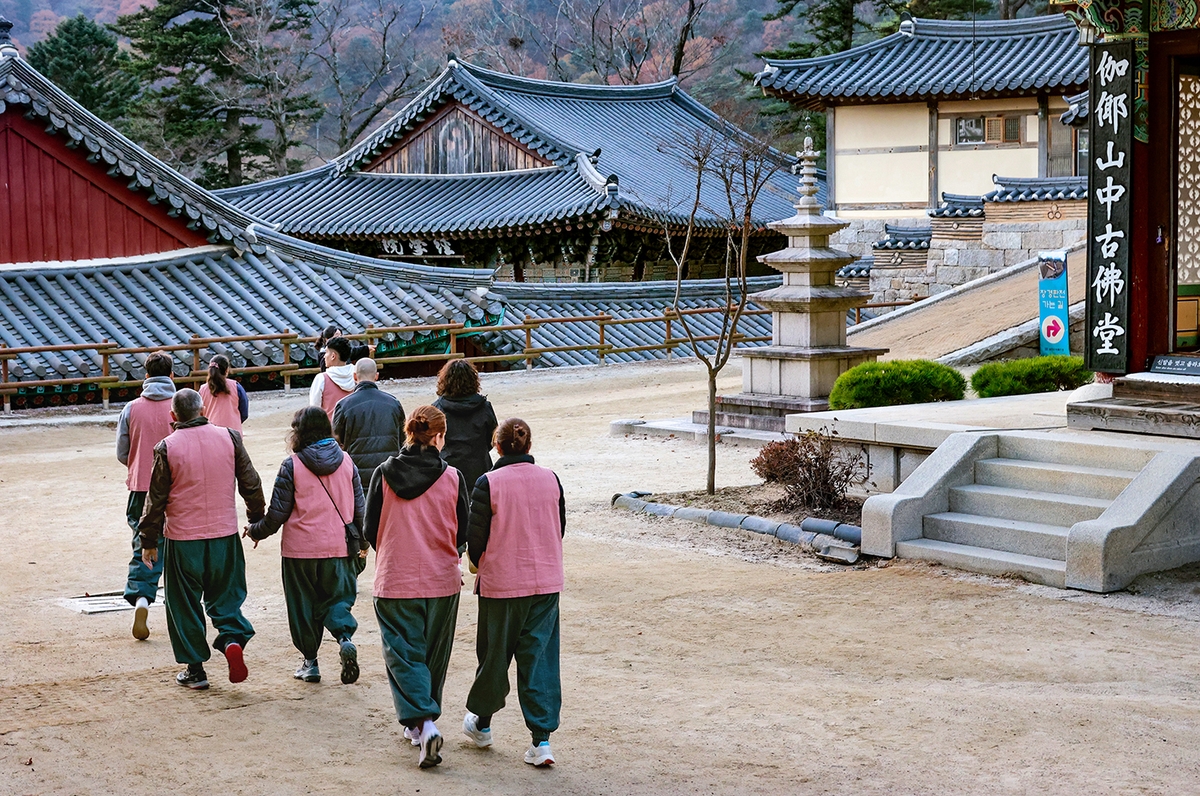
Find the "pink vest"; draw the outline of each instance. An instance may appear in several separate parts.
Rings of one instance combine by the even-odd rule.
[[[560,486],[552,470],[529,463],[517,463],[501,467],[486,474],[489,483],[492,516],[487,548],[478,565],[477,590],[483,597],[504,599],[562,592],[564,582],[562,548],[562,530],[559,513]]]
[[[343,398],[351,393],[339,387],[327,373],[320,374],[325,380],[322,395],[322,408],[331,420],[337,403]]]
[[[166,538],[173,540],[200,540],[218,538],[238,533],[234,448],[229,429],[209,424],[176,430],[165,439],[167,457],[171,472],[171,486],[166,509]]]
[[[343,455],[342,462],[336,471],[328,476],[318,477],[302,463],[298,456],[293,455],[294,504],[291,514],[282,526],[281,555],[287,558],[316,559],[341,558],[347,557],[347,545],[344,525],[354,519],[353,463],[349,455]]]
[[[376,544],[377,551],[373,593],[375,597],[394,599],[443,598],[458,593],[462,584],[459,555],[456,542],[458,525],[457,512],[460,473],[449,465],[437,481],[422,495],[412,500],[401,499],[384,482],[382,507]]]
[[[203,403],[202,414],[209,419],[211,424],[228,428],[241,432],[242,426],[239,409],[239,401],[236,384],[231,380],[227,380],[229,391],[218,395],[213,395],[207,384],[203,384],[199,390]]]
[[[140,396],[129,404],[128,430],[130,446],[127,462],[127,489],[132,492],[146,492],[149,488],[153,464],[153,448],[171,433],[171,399],[153,401]]]

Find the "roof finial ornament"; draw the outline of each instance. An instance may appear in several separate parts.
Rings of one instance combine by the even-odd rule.
[[[19,53],[12,41],[11,36],[12,23],[4,17],[0,15],[0,57],[18,57]]]

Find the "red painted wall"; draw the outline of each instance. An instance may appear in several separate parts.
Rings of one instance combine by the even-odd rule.
[[[145,194],[128,191],[125,180],[107,176],[107,166],[88,163],[83,147],[73,150],[66,147],[63,136],[46,134],[44,125],[28,120],[12,106],[0,116],[0,263],[76,260],[153,253],[206,245],[206,236],[188,229],[184,220],[169,217],[165,208],[148,204]]]

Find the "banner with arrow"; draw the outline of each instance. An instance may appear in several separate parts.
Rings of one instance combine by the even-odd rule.
[[[1068,314],[1069,306],[1066,251],[1061,251],[1039,252],[1040,354],[1045,355],[1070,355]]]

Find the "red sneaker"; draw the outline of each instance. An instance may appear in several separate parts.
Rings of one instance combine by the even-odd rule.
[[[243,653],[242,646],[237,643],[229,643],[224,650],[224,654],[227,659],[229,670],[229,681],[232,683],[239,683],[245,681],[248,676],[248,671],[243,659]]]

